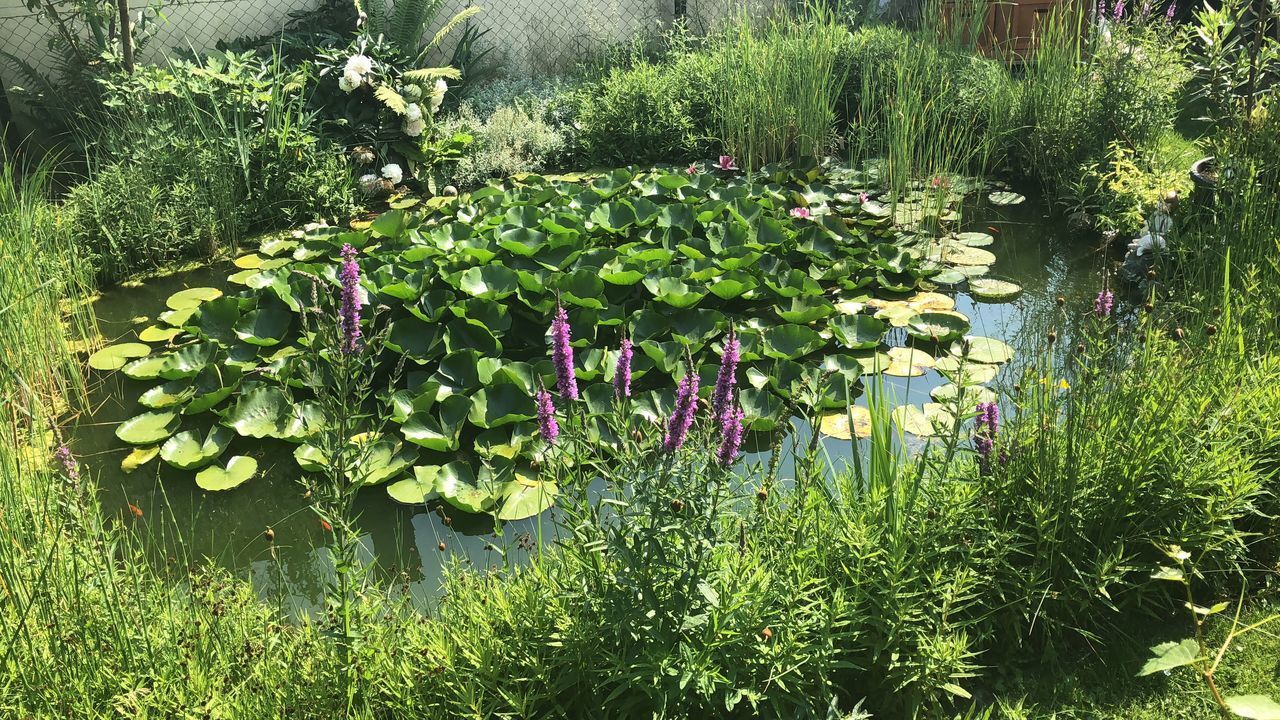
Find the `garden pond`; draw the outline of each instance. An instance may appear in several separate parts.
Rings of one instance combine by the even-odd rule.
[[[1087,314],[1112,259],[1095,242],[1075,238],[1041,201],[964,178],[937,178],[895,197],[867,190],[876,179],[859,170],[767,170],[750,181],[730,174],[621,170],[589,177],[529,178],[421,206],[407,202],[357,229],[313,227],[224,263],[161,277],[106,293],[94,305],[100,332],[110,345],[92,357],[91,411],[76,421],[71,447],[99,480],[105,509],[140,528],[158,565],[207,559],[249,575],[261,593],[296,609],[318,607],[328,575],[325,529],[309,507],[300,478],[319,462],[306,440],[320,420],[306,390],[322,380],[305,361],[316,338],[301,319],[313,282],[336,286],[336,251],[346,243],[359,249],[368,310],[377,305],[389,364],[404,368],[374,410],[391,419],[373,470],[381,484],[362,490],[357,505],[366,553],[420,601],[431,601],[450,562],[486,567],[520,561],[537,542],[556,532],[550,494],[517,500],[497,489],[478,514],[430,484],[450,474],[458,487],[482,486],[495,459],[510,467],[512,489],[536,483],[532,390],[540,378],[553,388],[545,334],[557,301],[568,307],[586,408],[604,410],[612,400],[612,369],[623,327],[636,344],[634,413],[650,421],[665,416],[688,350],[708,388],[730,321],[742,339],[741,401],[749,428],[746,463],[764,461],[790,379],[822,366],[857,390],[875,376],[885,389],[903,425],[924,434],[954,382],[957,357],[968,347],[979,363],[966,365],[975,400],[1019,373],[1039,347],[1051,326],[1069,342],[1073,321]],[[843,381],[830,383],[823,447],[835,459],[851,457]],[[807,443],[812,429],[800,422],[781,452]]]

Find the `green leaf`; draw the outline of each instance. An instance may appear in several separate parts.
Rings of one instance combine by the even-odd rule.
[[[151,445],[159,443],[172,435],[180,425],[177,414],[172,412],[147,412],[129,419],[120,424],[116,429],[115,434],[121,441],[133,445]]]
[[[293,312],[272,294],[266,294],[259,301],[258,308],[244,315],[234,324],[234,333],[241,341],[258,346],[273,346],[279,344],[286,336],[292,324]]]
[[[1000,278],[993,276],[969,279],[969,294],[975,299],[985,302],[1007,302],[1015,299],[1022,294],[1022,287],[1014,281],[1004,278]]]
[[[767,357],[779,359],[795,359],[811,353],[826,345],[826,341],[818,332],[806,326],[789,324],[767,328],[762,332],[763,352]]]
[[[228,447],[234,434],[231,430],[221,426],[213,426],[203,439],[196,431],[185,431],[172,436],[161,446],[160,455],[166,462],[175,467],[188,470],[200,468],[217,459]]]
[[[220,289],[205,287],[197,287],[185,289],[173,294],[166,301],[167,306],[173,310],[183,310],[197,307],[203,302],[221,297],[223,293]]]
[[[1156,645],[1151,648],[1152,655],[1138,672],[1137,676],[1144,676],[1193,664],[1200,659],[1200,652],[1198,644],[1194,639],[1188,638],[1178,642],[1167,642]]]
[[[990,194],[988,198],[991,203],[996,206],[1005,206],[1021,204],[1026,200],[1025,196],[1014,192],[1006,191],[997,191]]]
[[[816,295],[804,295],[791,298],[790,303],[775,306],[775,312],[785,321],[789,323],[807,324],[830,315],[835,311],[834,306],[823,297]]]
[[[236,298],[224,297],[202,304],[198,310],[197,326],[204,337],[214,340],[228,346],[236,340],[235,327],[240,318],[239,302]]]
[[[284,429],[289,401],[283,390],[273,386],[256,387],[241,395],[234,406],[224,415],[223,422],[234,429],[242,436],[259,438],[279,436]]]
[[[539,515],[553,505],[559,489],[554,482],[542,481],[517,471],[514,479],[507,483],[502,490],[501,505],[497,519],[504,521],[515,521]]]
[[[444,501],[457,509],[470,513],[480,513],[489,510],[498,499],[488,487],[479,486],[470,465],[462,462],[452,462],[439,469],[436,476],[436,490]]]
[[[913,315],[909,320],[906,328],[909,335],[918,340],[939,343],[952,341],[966,334],[971,328],[969,320],[959,313],[948,311],[928,311]]]
[[[207,491],[219,491],[231,489],[238,486],[252,477],[257,471],[257,461],[250,457],[244,456],[235,456],[230,459],[225,468],[216,466],[206,468],[197,473],[195,480],[199,487]]]
[[[146,357],[151,353],[151,349],[148,345],[141,343],[123,343],[105,347],[91,355],[88,360],[89,367],[101,371],[111,371],[118,370],[126,366],[133,359]]]
[[[1225,702],[1230,710],[1238,716],[1252,720],[1280,720],[1280,705],[1267,696],[1259,695],[1244,695],[1225,697]]]
[[[457,283],[458,289],[472,296],[493,300],[499,300],[507,297],[516,292],[519,285],[517,273],[503,265],[494,263],[487,265],[469,268],[458,276]]]
[[[880,344],[888,330],[888,326],[885,322],[867,315],[841,315],[830,321],[828,325],[834,337],[840,344],[849,349],[872,349]]]
[[[417,466],[413,468],[413,477],[404,479],[392,484],[387,487],[387,493],[394,500],[403,504],[416,505],[425,503],[431,496],[435,495],[436,478],[442,466],[430,465],[432,466]]]
[[[471,399],[464,395],[451,395],[440,402],[433,413],[416,413],[401,425],[401,432],[408,441],[431,450],[442,452],[450,452],[458,449],[461,432],[472,406]]]
[[[706,294],[706,290],[689,285],[679,278],[668,276],[657,278],[650,276],[645,278],[644,285],[657,300],[677,308],[689,308],[699,303]]]
[[[376,485],[384,483],[406,472],[418,460],[418,450],[414,448],[404,448],[399,441],[384,438],[376,441],[364,449],[358,465],[357,471],[363,485]]]
[[[525,388],[517,385],[501,384],[479,390],[472,398],[470,417],[471,423],[483,428],[492,428],[533,419],[537,416],[537,409],[533,398]]]
[[[957,357],[972,362],[999,364],[1009,361],[1013,356],[1013,349],[1005,343],[999,340],[987,337],[977,336],[971,336],[954,342],[949,351]]]

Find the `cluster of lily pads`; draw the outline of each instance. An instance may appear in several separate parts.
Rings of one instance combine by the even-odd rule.
[[[537,451],[534,390],[556,377],[547,356],[546,327],[557,301],[568,308],[586,414],[613,413],[611,381],[620,339],[625,333],[635,342],[633,414],[650,422],[666,416],[686,357],[693,357],[704,387],[712,386],[720,344],[732,323],[741,342],[741,403],[750,430],[772,431],[796,380],[820,367],[849,382],[828,382],[822,408],[844,410],[869,374],[919,375],[932,366],[955,380],[935,393],[939,400],[979,391],[1011,353],[999,340],[966,337],[971,327],[946,291],[965,288],[977,298],[1005,301],[1021,291],[1015,283],[990,276],[990,234],[953,231],[961,201],[986,186],[960,177],[894,197],[878,195],[874,171],[832,167],[770,168],[753,175],[622,169],[595,176],[521,177],[461,196],[402,201],[371,222],[347,228],[321,226],[263,243],[257,252],[240,258],[226,290],[193,287],[169,297],[167,310],[134,341],[108,347],[91,356],[89,365],[153,384],[138,400],[149,410],[119,425],[116,436],[134,448],[123,463],[130,470],[158,456],[175,468],[196,472],[198,486],[212,491],[233,487],[255,475],[258,462],[244,454],[219,462],[232,443],[271,439],[295,444],[294,458],[304,471],[323,471],[323,457],[308,441],[328,422],[297,372],[315,339],[301,317],[313,301],[313,278],[329,284],[318,292],[336,294],[338,250],[346,243],[359,250],[363,293],[386,330],[378,361],[380,372],[403,365],[397,386],[378,397],[377,416],[389,420],[367,467],[369,484],[386,482],[393,499],[415,503],[437,494],[465,511],[494,511],[505,519],[529,516],[547,506],[525,491],[537,485],[528,463]],[[929,407],[901,411],[900,425],[922,435],[932,431]],[[498,463],[515,473],[501,488],[484,482]],[[857,432],[833,420],[822,428],[836,435]],[[1019,202],[1021,197],[997,193],[990,202]]]

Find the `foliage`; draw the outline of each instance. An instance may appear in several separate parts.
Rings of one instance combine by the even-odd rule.
[[[184,398],[184,413],[193,420],[210,411],[245,438],[273,437],[302,444],[295,455],[304,469],[317,470],[309,438],[333,422],[314,401],[288,401],[281,387],[298,373],[301,388],[328,386],[323,367],[300,348],[314,346],[314,334],[297,321],[310,313],[313,277],[334,281],[330,261],[342,244],[363,250],[364,292],[388,309],[387,349],[377,370],[386,374],[390,361],[413,367],[393,391],[379,397],[380,413],[403,438],[387,434],[379,482],[392,481],[414,469],[419,483],[443,472],[464,485],[505,482],[535,459],[532,391],[539,382],[551,385],[551,367],[542,357],[544,319],[558,301],[567,306],[582,354],[581,378],[611,377],[617,340],[624,334],[636,342],[637,416],[656,418],[671,404],[670,382],[686,356],[698,357],[733,324],[743,343],[749,385],[744,402],[748,425],[767,431],[794,381],[816,366],[840,373],[855,391],[862,375],[917,372],[878,348],[891,327],[906,327],[926,342],[967,355],[953,339],[969,329],[966,317],[949,311],[955,303],[935,293],[910,294],[924,278],[953,284],[984,273],[995,255],[969,244],[989,241],[988,236],[944,234],[958,217],[951,205],[982,184],[951,185],[949,199],[921,191],[897,201],[897,214],[858,193],[870,176],[847,168],[769,168],[766,176],[619,170],[584,178],[548,179],[534,176],[431,202],[425,212],[411,212],[407,201],[356,232],[315,225],[295,239],[265,243],[261,253],[236,261],[247,269],[230,278],[247,289],[227,298],[215,289],[173,298],[162,320],[179,331],[157,352],[122,365],[121,373],[137,380],[213,382]],[[472,444],[492,449],[481,468],[451,461],[450,453]],[[817,405],[837,409],[847,398],[845,385],[832,385]],[[441,491],[443,498],[470,512],[490,510],[496,495],[478,504]],[[600,415],[602,397],[587,397],[586,410]],[[932,228],[927,235],[895,235],[904,228]],[[996,364],[1009,360],[1004,352],[974,361]],[[429,481],[415,499],[437,491]],[[265,361],[272,372],[252,373]]]
[[[494,109],[483,121],[465,102],[458,116],[442,123],[442,133],[447,135],[463,132],[474,137],[474,142],[466,154],[457,161],[449,174],[454,185],[465,188],[474,187],[494,178],[503,178],[523,173],[537,173],[545,170],[564,151],[565,139],[559,130],[517,105],[504,105]]]
[[[1079,180],[1073,183],[1064,200],[1069,206],[1090,216],[1089,222],[1094,229],[1126,238],[1136,237],[1149,215],[1173,192],[1180,198],[1189,197],[1192,188],[1187,169],[1199,157],[1196,146],[1170,131],[1155,142],[1142,147],[1136,152],[1120,142],[1112,143],[1103,162],[1086,164]]]
[[[281,84],[277,69],[250,55],[211,55],[201,63],[175,61],[167,69],[153,68],[103,81],[106,114],[100,126],[85,133],[97,137],[89,181],[71,189],[65,205],[66,225],[82,246],[95,255],[100,279],[110,282],[144,269],[189,256],[208,256],[224,247],[234,247],[242,231],[278,227],[320,216],[347,217],[358,208],[351,174],[337,152],[310,130],[311,118],[302,110],[303,85],[300,78]]]
[[[816,5],[803,17],[769,21],[758,30],[753,19],[743,15],[735,28],[711,41],[715,68],[712,105],[725,151],[735,156],[749,168],[801,158],[823,158],[832,144],[832,132],[837,98],[845,82],[838,59],[849,38],[849,32],[838,24],[830,12]]]

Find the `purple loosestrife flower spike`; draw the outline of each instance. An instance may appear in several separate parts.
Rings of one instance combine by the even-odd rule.
[[[78,482],[80,478],[79,468],[76,460],[70,449],[66,444],[62,444],[55,450],[54,457],[61,464],[63,472],[70,481],[74,482]]]
[[[735,404],[725,412],[721,428],[721,443],[717,451],[717,460],[723,468],[731,466],[738,456],[742,444],[744,429],[742,421],[744,417],[744,410]]]
[[[555,417],[555,408],[550,394],[539,380],[539,385],[536,395],[536,402],[540,434],[544,440],[550,444],[554,444],[559,434],[559,427]]]
[[[682,447],[687,438],[688,432],[692,425],[697,406],[699,382],[697,375],[691,364],[685,376],[679,383],[674,410],[668,422],[663,442],[663,451],[669,453],[674,452]]]
[[[736,371],[740,356],[740,343],[731,325],[730,331],[724,345],[718,374],[711,401],[711,406],[714,420],[718,423],[722,423],[730,407],[736,383]]]
[[[633,354],[632,343],[628,337],[624,337],[621,341],[619,356],[615,368],[615,372],[613,380],[615,398],[619,399],[631,397],[631,367]]]
[[[1176,13],[1177,2],[1175,1],[1170,3],[1166,11],[1166,18],[1168,21],[1172,21]]]
[[[990,467],[990,459],[999,430],[1000,418],[999,405],[994,402],[983,402],[977,404],[977,416],[975,422],[974,445],[979,457],[980,469],[986,473]]]
[[[1118,20],[1123,17],[1125,10],[1125,0],[1117,0],[1113,8],[1113,17]]]
[[[558,301],[556,311],[551,328],[552,357],[557,377],[557,388],[563,396],[569,400],[579,400],[578,388],[573,366],[573,351],[570,343],[571,335],[567,312]]]
[[[1105,318],[1110,316],[1113,310],[1114,296],[1110,290],[1105,288],[1100,291],[1095,300],[1094,307],[1094,315],[1100,318]]]
[[[339,276],[342,290],[339,322],[342,338],[341,351],[345,354],[351,354],[359,351],[361,338],[359,289],[360,277],[360,269],[356,261],[356,250],[349,244],[344,244],[341,250],[342,261]]]

